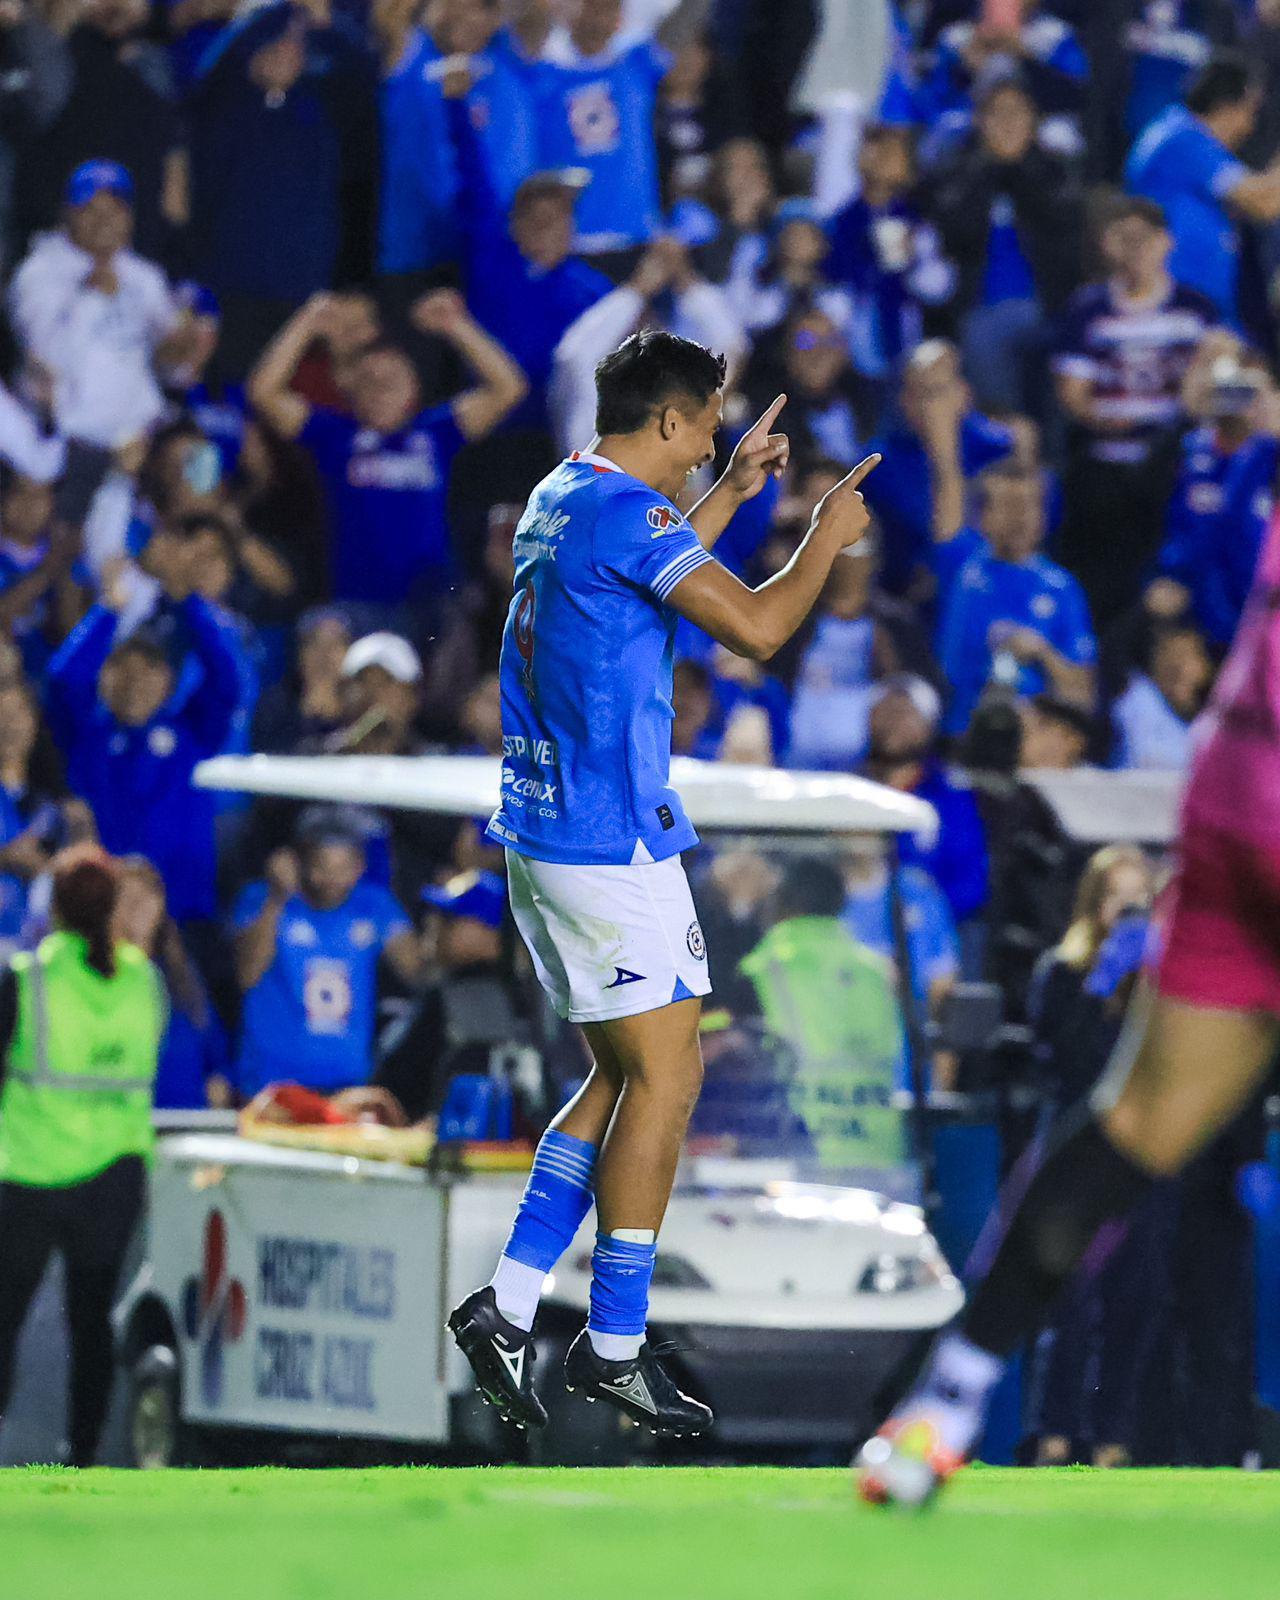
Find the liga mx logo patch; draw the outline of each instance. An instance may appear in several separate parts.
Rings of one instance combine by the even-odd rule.
[[[227,1261],[227,1233],[225,1220],[220,1210],[214,1209],[207,1216],[204,1232],[202,1269],[200,1276],[187,1279],[183,1292],[183,1313],[187,1336],[199,1345],[202,1396],[208,1406],[218,1405],[224,1386],[224,1345],[240,1340],[244,1332],[247,1318],[247,1297],[243,1284],[229,1275]]]
[[[652,537],[660,537],[683,523],[684,517],[671,507],[653,506],[647,511],[646,519],[650,527],[656,530]]]

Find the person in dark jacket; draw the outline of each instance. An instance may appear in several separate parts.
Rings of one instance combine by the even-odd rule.
[[[1077,185],[1067,165],[1037,145],[1038,113],[1030,93],[1015,79],[1006,79],[989,86],[980,97],[974,137],[936,184],[928,209],[939,228],[946,251],[960,266],[957,305],[964,364],[980,406],[992,411],[1032,414],[1042,409],[1048,322],[1075,286],[1079,253],[1080,209]]]

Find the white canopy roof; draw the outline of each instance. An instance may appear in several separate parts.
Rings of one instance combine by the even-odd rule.
[[[932,839],[937,827],[937,815],[929,803],[855,776],[782,770],[675,759],[672,764],[672,784],[680,792],[691,820],[699,829],[744,831],[920,833]],[[501,765],[497,758],[476,756],[249,756],[221,756],[199,764],[194,779],[199,787],[309,800],[364,804],[456,815],[488,816],[498,801]]]
[[[1067,771],[1037,770],[1024,774],[1052,807],[1066,832],[1081,843],[1101,845],[1120,842],[1153,845],[1166,845],[1176,836],[1178,812],[1184,776],[1177,772],[1134,770],[1116,771],[1085,767]]]

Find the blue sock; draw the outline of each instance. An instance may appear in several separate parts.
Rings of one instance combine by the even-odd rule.
[[[647,1319],[649,1289],[656,1257],[656,1241],[643,1243],[611,1234],[599,1233],[593,1253],[588,1335],[595,1353],[605,1359],[623,1360],[635,1357],[643,1343]]]
[[[545,1278],[571,1242],[593,1203],[593,1184],[597,1147],[551,1128],[540,1141],[517,1215],[492,1283],[499,1311],[507,1320],[526,1330],[531,1329]]]

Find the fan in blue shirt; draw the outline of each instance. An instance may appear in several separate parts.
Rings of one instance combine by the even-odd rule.
[[[958,353],[950,343],[934,340],[917,347],[909,359],[902,383],[900,420],[871,442],[870,449],[884,458],[869,479],[863,495],[877,518],[883,540],[883,586],[891,593],[903,593],[929,558],[933,535],[933,470],[925,440],[925,414],[931,405],[945,397],[959,405],[964,396]],[[967,480],[1015,450],[1015,433],[974,410],[966,408],[959,426],[960,465]]]
[[[295,369],[314,338],[324,333],[333,310],[332,296],[317,295],[285,326],[250,379],[249,393],[256,410],[285,438],[298,439],[314,458],[328,500],[333,532],[333,597],[390,608],[428,604],[448,587],[454,568],[446,510],[449,475],[453,459],[464,443],[485,437],[525,397],[526,380],[504,350],[471,318],[458,294],[442,289],[424,297],[413,309],[418,328],[445,339],[474,370],[479,382],[447,404],[424,410],[416,372],[405,352],[385,341],[369,346],[353,364],[349,388],[354,417],[311,406],[289,388]]]
[[[625,249],[652,239],[660,224],[659,173],[654,121],[659,85],[672,64],[668,53],[651,40],[636,42],[617,31],[617,7],[581,5],[569,31],[553,34],[543,58],[530,70],[539,132],[539,164],[550,167],[585,166],[593,179],[578,208],[579,248],[589,254]]]
[[[198,682],[185,696],[174,695],[178,676],[161,642],[140,632],[117,642],[118,616],[104,604],[93,607],[51,661],[47,683],[49,724],[66,760],[69,785],[92,807],[103,845],[115,854],[140,853],[154,864],[164,879],[172,915],[180,922],[209,919],[216,911],[215,798],[191,786],[195,764],[223,750],[231,732],[241,689],[237,654],[218,611],[194,595],[177,608],[199,670]],[[112,606],[123,606],[124,596],[110,595]]]
[[[943,726],[951,733],[963,732],[986,685],[994,680],[1026,697],[1051,687],[1069,700],[1088,704],[1093,698],[1096,645],[1084,593],[1073,576],[1040,553],[1045,531],[1044,486],[1040,473],[1011,466],[989,470],[983,480],[981,531],[965,530],[935,549],[941,599],[938,657],[953,691]]]
[[[458,192],[458,175],[449,136],[440,65],[445,57],[427,33],[415,28],[409,32],[399,56],[386,73],[379,92],[382,160],[378,221],[377,262],[381,273],[420,272],[441,264],[454,256],[457,240],[456,204]]]
[[[1058,17],[1041,14],[1035,0],[1027,0],[1023,7],[1024,19],[1016,37],[1008,37],[980,23],[958,22],[944,29],[939,39],[932,72],[921,88],[919,97],[927,122],[936,122],[941,116],[972,115],[974,81],[1003,66],[1006,71],[1016,70],[1023,76],[1039,110],[1047,116],[1075,119],[1082,110],[1089,79],[1089,63],[1073,30]]]
[[[1148,125],[1131,150],[1125,166],[1125,188],[1162,204],[1175,245],[1168,267],[1175,280],[1207,294],[1225,319],[1238,318],[1239,245],[1236,217],[1268,223],[1280,216],[1280,167],[1254,173],[1234,154],[1253,133],[1261,92],[1248,59],[1227,51],[1212,58],[1190,87],[1184,104],[1173,106]]]
[[[1243,418],[1226,418],[1217,425],[1197,429],[1185,439],[1181,468],[1168,509],[1165,543],[1158,560],[1160,574],[1181,584],[1188,591],[1196,620],[1216,647],[1224,650],[1232,641],[1252,583],[1262,541],[1275,506],[1274,485],[1280,457],[1280,444],[1272,433],[1250,433]]]
[[[341,821],[319,816],[301,830],[298,851],[280,850],[268,862],[266,880],[246,887],[235,909],[237,974],[244,996],[237,1074],[239,1091],[249,1097],[273,1081],[288,1080],[325,1093],[366,1082],[372,1070],[379,965],[384,954],[404,983],[414,984],[420,976],[420,958],[411,923],[389,891],[364,881],[365,859],[361,843]]]
[[[465,252],[465,276],[468,305],[479,322],[510,352],[530,381],[530,393],[506,424],[548,429],[547,394],[556,348],[567,328],[614,287],[602,273],[573,255],[575,205],[587,174],[581,169],[531,174],[518,185],[509,209],[475,125],[471,98],[450,104],[450,121],[462,175],[461,214]]]

